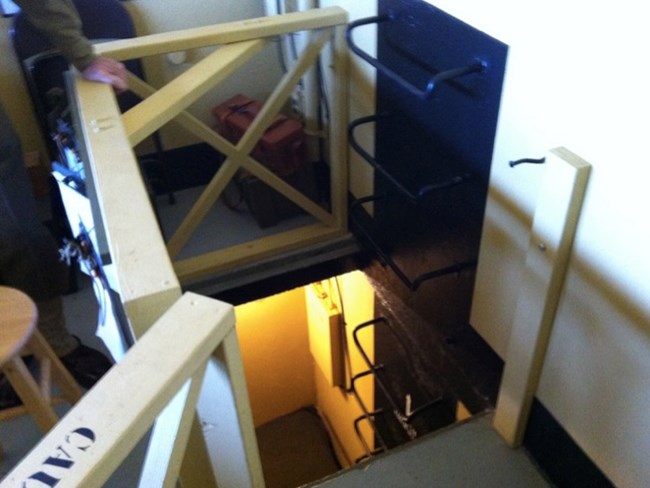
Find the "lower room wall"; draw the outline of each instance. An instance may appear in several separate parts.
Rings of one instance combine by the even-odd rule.
[[[316,394],[313,371],[313,361],[309,352],[306,322],[306,311],[303,288],[302,287],[236,307],[237,331],[241,349],[254,422],[258,426],[306,406],[313,405],[316,400]]]
[[[339,463],[344,467],[349,466],[367,453],[354,430],[354,420],[363,413],[352,392],[347,391],[350,375],[368,369],[353,342],[352,331],[355,326],[372,318],[374,311],[374,290],[363,273],[356,271],[320,282],[331,298],[337,310],[343,311],[345,338],[342,345],[349,352],[341,358],[345,365],[346,387],[331,386],[315,363],[310,351],[306,291],[306,287],[297,288],[236,307],[237,330],[255,426],[258,427],[307,407],[315,407],[329,432]],[[374,386],[372,377],[358,381],[357,389],[367,409],[372,412],[374,406]],[[365,351],[373,360],[374,336],[371,328],[359,336]],[[373,436],[369,426],[364,421],[359,427],[369,447],[373,448]]]
[[[313,368],[317,393],[317,405],[331,435],[338,460],[343,467],[348,467],[367,454],[354,429],[354,420],[364,414],[353,394],[343,388],[331,387],[319,368]],[[323,282],[324,287],[333,296],[338,308],[343,313],[343,324],[345,335],[344,345],[347,349],[346,372],[346,386],[349,386],[349,378],[368,369],[354,343],[352,334],[354,327],[374,317],[374,290],[365,275],[358,270]],[[371,375],[356,382],[357,391],[366,408],[370,412],[374,410],[374,382]],[[374,362],[374,329],[368,328],[359,335],[359,341],[370,360]],[[364,421],[359,424],[360,432],[369,448],[374,450],[374,437],[368,422]]]

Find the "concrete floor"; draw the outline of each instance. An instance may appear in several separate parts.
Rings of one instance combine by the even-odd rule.
[[[266,488],[294,488],[326,477],[339,471],[340,467],[336,459],[325,427],[315,408],[305,408],[262,425],[256,429]]]
[[[482,415],[411,442],[330,478],[308,486],[323,488],[356,488],[360,487],[387,488],[452,488],[547,488],[552,486],[534,464],[523,449],[513,450],[508,447],[491,426],[491,415]]]

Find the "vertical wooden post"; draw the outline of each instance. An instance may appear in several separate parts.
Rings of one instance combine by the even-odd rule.
[[[505,361],[505,366],[494,419],[495,428],[513,448],[521,445],[532,401],[537,388],[572,248],[573,241],[590,170],[590,165],[563,147],[551,151],[546,160],[546,172],[536,208],[531,233],[531,237],[513,321],[513,326]]]
[[[349,67],[349,57],[345,42],[345,26],[336,26],[332,43],[332,100],[330,138],[330,176],[332,211],[337,227],[341,229],[347,228],[347,218],[348,180],[349,176],[348,163],[347,125],[349,112],[348,99]]]
[[[212,359],[207,372],[210,383],[218,393],[213,402],[209,397],[200,399],[197,409],[202,418],[210,426],[205,433],[213,454],[212,464],[219,487],[255,488],[264,487],[264,481],[243,367],[243,364],[235,330],[233,329],[225,338]]]

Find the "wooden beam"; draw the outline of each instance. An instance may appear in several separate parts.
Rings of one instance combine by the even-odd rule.
[[[220,400],[213,415],[205,418],[219,418],[210,433],[212,441],[216,442],[213,468],[217,478],[217,484],[221,487],[261,487],[265,485],[251,409],[247,391],[242,358],[238,344],[236,332],[233,328],[225,338],[212,359],[218,373],[219,381],[229,379],[219,386]],[[199,412],[204,408],[199,405]]]
[[[345,26],[338,26],[335,31],[331,53],[332,57],[330,66],[333,83],[331,83],[331,111],[329,149],[330,155],[330,180],[332,211],[335,221],[335,225],[340,228],[347,227],[348,217],[347,213],[348,205],[349,168],[348,163],[349,146],[348,141],[348,120],[349,108],[348,104],[349,64],[349,57],[345,39]]]
[[[179,280],[184,284],[224,271],[253,263],[272,256],[340,237],[345,234],[345,230],[326,226],[319,224],[313,224],[285,232],[268,236],[224,249],[214,251],[195,257],[177,261],[173,263]]]
[[[203,191],[175,232],[168,242],[167,247],[169,255],[173,258],[181,251],[183,247],[189,240],[207,214],[240,167],[231,159],[227,159],[221,166],[215,175]]]
[[[155,486],[175,488],[177,485],[192,426],[200,423],[199,419],[195,419],[195,409],[205,374],[206,363],[189,380],[169,403],[157,418],[149,440],[150,445],[156,446],[156,450],[151,450],[146,457],[142,471],[139,486],[143,488]],[[214,473],[210,472],[207,478],[200,481],[194,481],[197,476],[202,476],[207,473],[183,473],[191,478],[183,479],[183,485],[187,486],[216,487],[214,480]]]
[[[135,146],[178,114],[219,83],[226,79],[247,62],[262,49],[266,42],[262,40],[251,40],[225,46],[217,49],[146,99],[131,109],[122,116],[122,122],[129,139],[131,146]]]
[[[339,34],[348,18],[343,9],[331,8],[246,21],[97,45],[97,52],[122,59],[127,59],[218,44],[224,45],[196,67],[188,71],[121,117],[110,86],[77,80],[75,100],[81,118],[80,123],[88,153],[110,251],[119,284],[119,290],[135,337],[149,337],[151,326],[180,295],[180,286],[162,238],[131,146],[180,113],[206,90],[223,79],[253,56],[268,41],[258,39],[296,31],[328,28],[336,25]],[[340,236],[345,232],[345,223],[339,210],[335,218],[250,157],[249,153],[287,99],[305,70],[316,61],[322,48],[332,35],[327,31],[310,34],[312,42],[293,69],[284,77],[264,106],[250,129],[236,146],[226,144],[213,132],[208,139],[213,146],[221,144],[228,159],[221,174],[214,181],[211,195],[204,198],[189,227],[196,227],[211,198],[213,202],[238,168],[245,168],[329,225],[318,224],[232,248],[189,263],[205,269],[190,271],[203,275],[221,267],[230,268],[241,262],[249,262],[255,256],[262,257]],[[172,415],[167,408],[159,419],[159,424],[169,423],[177,433],[178,443],[183,444],[186,435],[197,434],[190,443],[193,448],[203,440],[196,420],[191,424],[191,412],[198,386],[196,382],[188,389],[184,389],[177,394],[178,407]],[[167,463],[162,484],[172,484],[178,470],[178,461],[182,456],[182,445],[167,445],[156,473]],[[247,467],[239,486],[263,484],[258,459],[240,460]],[[253,425],[240,417],[237,428],[246,437]],[[232,385],[239,405],[247,404],[242,392],[242,384]],[[181,470],[184,482],[208,486],[186,476],[188,469],[185,464]],[[244,439],[245,451],[255,456],[254,442]],[[189,451],[184,458],[207,460],[205,451],[194,457]],[[115,459],[109,456],[100,469],[104,473]],[[177,317],[179,328],[195,321]],[[123,439],[114,439],[121,453],[125,445]],[[340,172],[332,179],[338,181],[347,176]],[[191,374],[182,364],[177,371]],[[192,120],[191,116],[181,115],[180,120]],[[151,457],[148,466],[158,466]],[[88,486],[97,486],[96,477]],[[236,382],[242,379],[235,373]]]
[[[85,144],[89,147],[88,156],[113,264],[115,265],[119,286],[119,292],[135,336],[141,336],[148,328],[181,294],[180,287],[166,249],[135,157],[121,122],[121,116],[112,89],[109,85],[89,82],[78,77],[75,86],[75,102],[79,110],[80,126]]]
[[[589,164],[564,148],[551,150],[546,159],[546,171],[536,206],[524,271],[520,283],[513,323],[494,420],[495,429],[501,434],[510,446],[517,447],[522,443],[531,405],[538,386],[544,359],[570,258],[574,237],[590,171]]]
[[[339,7],[331,7],[273,16],[269,16],[207,26],[156,34],[129,39],[119,40],[96,44],[94,48],[97,53],[109,56],[119,60],[126,60],[154,55],[262,38],[267,38],[298,31],[319,29],[347,23],[347,12]]]
[[[203,368],[208,358],[234,327],[235,319],[233,306],[188,292],[180,298],[130,350],[122,361],[111,368],[102,380],[82,398],[54,428],[1,482],[0,487],[31,486],[46,478],[53,480],[48,486],[54,486],[55,480],[57,488],[101,486],[128,455],[149,428],[159,413],[190,377]]]

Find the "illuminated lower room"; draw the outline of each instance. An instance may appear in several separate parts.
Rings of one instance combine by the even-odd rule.
[[[380,266],[370,265],[370,274],[357,270],[330,277],[236,306],[237,331],[266,483],[268,488],[295,487],[319,480],[358,463],[486,410],[491,404],[487,384],[498,379],[498,361],[494,362],[494,377],[489,379],[484,366],[481,386],[472,385],[470,377],[462,368],[462,352],[473,341],[461,327],[456,328],[456,337],[444,336],[427,324],[370,276],[385,272]],[[202,417],[206,442],[210,442],[211,417]],[[418,347],[418,340],[436,343],[435,350]],[[426,335],[419,340],[415,333]]]

